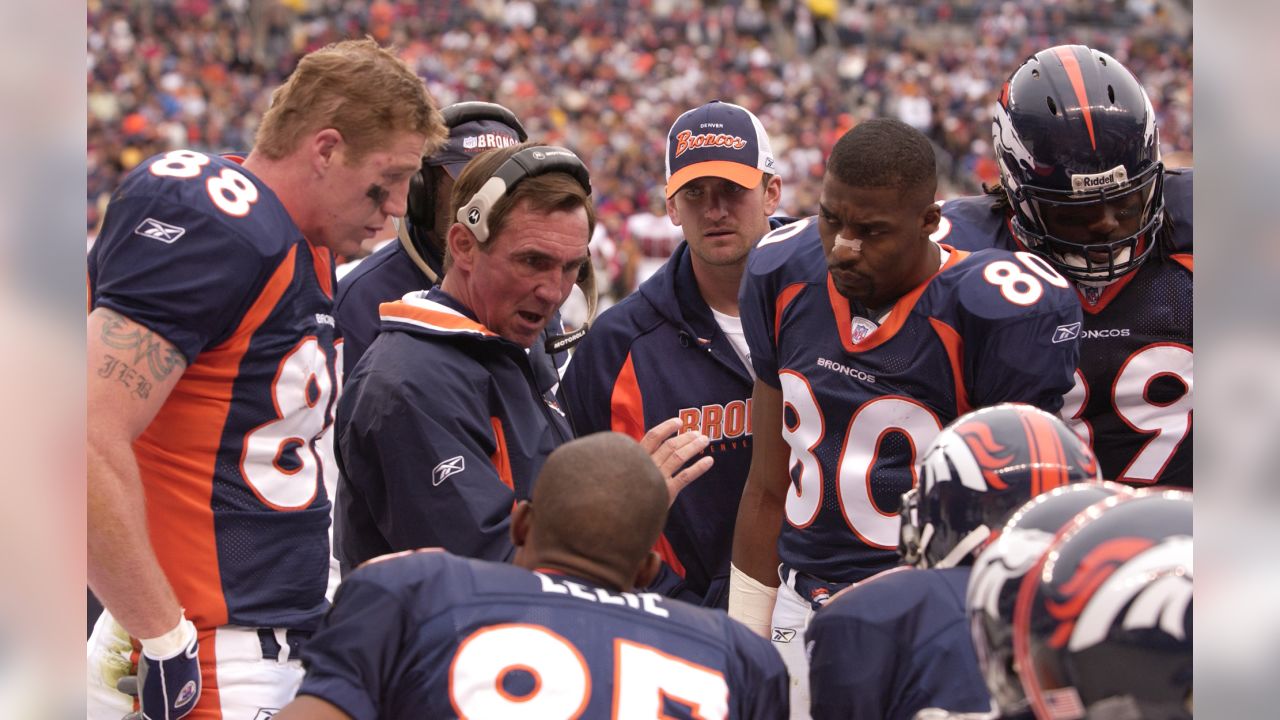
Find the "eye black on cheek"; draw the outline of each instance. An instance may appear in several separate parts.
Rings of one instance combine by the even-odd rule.
[[[373,201],[375,205],[381,205],[386,202],[390,195],[390,192],[379,184],[373,183],[369,187],[365,195]]]

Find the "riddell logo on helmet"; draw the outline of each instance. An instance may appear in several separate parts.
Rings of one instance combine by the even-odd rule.
[[[677,136],[677,145],[674,156],[679,157],[688,150],[706,147],[725,147],[733,149],[742,149],[746,147],[747,141],[739,136],[720,133],[712,133],[693,135],[691,131],[683,130]]]
[[[1071,176],[1072,188],[1073,193],[1078,193],[1125,186],[1128,182],[1127,172],[1124,166],[1118,166],[1108,171],[1092,175],[1076,174]]]

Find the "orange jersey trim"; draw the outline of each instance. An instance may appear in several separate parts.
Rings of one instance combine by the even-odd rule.
[[[899,331],[929,284],[940,273],[953,267],[969,256],[970,252],[957,250],[949,246],[938,244],[950,253],[946,262],[931,276],[896,302],[885,321],[861,342],[855,345],[852,340],[852,314],[848,299],[839,293],[829,272],[827,274],[827,283],[828,293],[842,345],[847,353],[854,354],[875,349],[889,340]]]
[[[311,252],[315,272],[319,285],[327,297],[332,300],[334,295],[333,288],[333,253],[326,248],[316,246],[306,243]]]
[[[774,340],[775,345],[780,332],[780,325],[782,316],[785,310],[800,292],[806,287],[807,283],[794,283],[784,288],[779,294],[776,301],[775,306]]]
[[[143,434],[133,444],[144,486],[149,534],[157,556],[189,619],[201,630],[226,624],[228,614],[222,588],[213,511],[211,505],[218,452],[231,403],[234,381],[253,337],[294,281],[297,251],[296,244],[277,268],[230,338],[220,345],[202,352],[185,372],[172,393]],[[174,448],[194,448],[198,451],[189,455],[176,452]]]
[[[503,484],[514,492],[513,475],[504,430],[500,417],[490,417],[491,425],[494,435],[496,447],[490,458]]]
[[[682,563],[677,556],[664,533],[659,536],[655,544],[653,549],[661,558],[665,562],[682,578],[686,578],[686,570]]]
[[[632,356],[629,352],[615,380],[610,400],[610,430],[625,434],[637,440],[641,439],[645,433],[644,420],[643,400],[635,370]]]
[[[1170,258],[1184,267],[1190,272],[1194,272],[1193,263],[1194,265],[1194,256],[1190,254],[1179,253],[1170,255]]]
[[[964,414],[973,409],[969,399],[963,373],[963,340],[955,329],[938,319],[930,317],[929,320],[945,349],[953,375],[957,409],[958,414]]]

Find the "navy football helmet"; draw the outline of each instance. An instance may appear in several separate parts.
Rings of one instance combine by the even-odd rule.
[[[968,583],[966,607],[979,665],[993,700],[1003,718],[1015,718],[1029,713],[1029,706],[1021,685],[1013,659],[1012,626],[1015,602],[1020,584],[1026,572],[1034,566],[1060,529],[1086,508],[1110,499],[1132,497],[1136,491],[1124,485],[1104,481],[1073,484],[1059,487],[1037,496],[1017,510],[1005,525],[1000,534],[976,559]]]
[[[1139,491],[1134,498],[1109,506],[1094,506],[1079,515],[1062,531],[1021,582],[1015,605],[1012,639],[1015,659],[1025,694],[1038,720],[1071,720],[1075,718],[1141,718],[1145,720],[1189,720],[1192,716],[1192,503],[1190,493],[1178,491]]]
[[[1017,508],[1031,498],[1047,490],[1071,483],[1100,479],[1100,465],[1089,447],[1057,417],[1026,404],[1006,403],[968,412],[940,431],[918,463],[919,485],[902,496],[899,551],[905,563],[940,568],[969,564]]]
[[[1147,94],[1133,74],[1111,55],[1079,45],[1064,45],[1043,50],[1027,60],[1005,83],[993,110],[993,142],[1002,183],[1013,209],[1012,230],[1022,243],[1064,275],[1083,285],[1101,287],[1138,268],[1154,250],[1156,235],[1164,219],[1163,172],[1155,114]]]

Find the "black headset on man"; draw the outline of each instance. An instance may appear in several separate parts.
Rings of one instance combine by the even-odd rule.
[[[489,235],[488,220],[489,212],[508,190],[527,177],[553,172],[563,172],[577,180],[589,197],[591,190],[589,170],[572,151],[559,146],[539,145],[523,149],[504,162],[482,187],[458,211],[456,221],[468,227],[480,243],[487,242]],[[435,220],[435,178],[426,160],[411,180],[406,217],[410,229],[400,237],[414,261],[435,282],[439,282],[421,258]],[[461,124],[478,120],[495,120],[515,130],[521,142],[527,141],[527,133],[520,122],[509,109],[494,103],[474,101],[454,104],[443,109],[445,124],[451,129]],[[563,352],[576,344],[585,334],[595,315],[598,297],[592,263],[588,261],[582,268],[576,283],[584,294],[588,306],[587,321],[574,332],[547,338],[546,345],[547,353]]]

